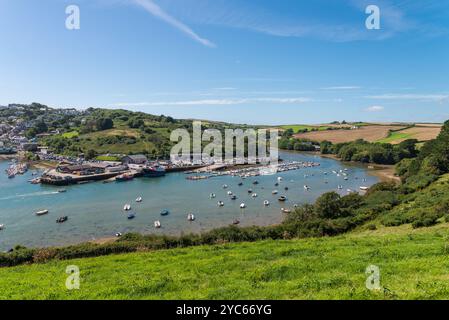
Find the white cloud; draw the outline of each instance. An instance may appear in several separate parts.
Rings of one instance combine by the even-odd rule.
[[[371,106],[366,109],[365,110],[369,112],[379,112],[384,110],[385,108],[383,106],[379,106],[376,105],[372,106]]]
[[[323,90],[352,90],[359,89],[362,87],[356,86],[331,86],[333,87],[328,87],[320,88]]]
[[[369,99],[386,100],[420,100],[437,101],[439,102],[444,101],[449,99],[449,95],[437,94],[384,94],[382,95],[374,95],[366,96],[364,97]]]
[[[171,25],[187,35],[194,40],[208,47],[216,47],[216,45],[207,39],[201,37],[196,33],[189,27],[180,21],[166,13],[166,12],[151,0],[133,0],[133,2],[145,9],[147,12]]]
[[[296,97],[294,98],[251,98],[229,99],[215,99],[193,100],[182,101],[148,102],[123,102],[112,104],[109,106],[118,107],[139,107],[166,106],[199,106],[206,105],[210,106],[215,105],[219,106],[222,105],[236,105],[252,103],[269,103],[290,104],[303,103],[312,101],[312,99],[304,97]]]

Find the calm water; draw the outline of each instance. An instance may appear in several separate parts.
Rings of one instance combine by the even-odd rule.
[[[283,214],[279,212],[281,207],[292,208],[295,203],[299,204],[312,202],[322,193],[333,190],[345,194],[347,189],[358,190],[360,186],[370,186],[379,180],[375,177],[370,175],[363,167],[341,163],[337,161],[312,155],[295,153],[282,153],[281,157],[286,160],[319,162],[322,166],[285,172],[271,176],[261,176],[242,180],[237,177],[226,176],[197,181],[187,181],[184,173],[174,173],[162,178],[140,178],[129,182],[104,184],[100,182],[66,187],[67,193],[57,193],[58,187],[31,184],[26,181],[32,178],[31,172],[10,180],[4,172],[8,165],[6,161],[0,162],[0,224],[5,224],[5,229],[0,232],[0,250],[5,250],[17,244],[28,246],[42,246],[61,245],[112,236],[117,232],[137,232],[161,234],[175,234],[206,231],[216,227],[229,225],[237,217],[243,225],[267,225],[282,222]],[[137,217],[133,220],[127,220],[127,216],[122,209],[125,203],[130,203]],[[348,181],[331,173],[348,167]],[[56,224],[57,217],[68,215],[70,220],[63,224]],[[33,213],[43,209],[51,210],[49,215],[38,217]],[[196,221],[188,222],[185,215],[192,211],[196,216]],[[227,193],[230,189],[239,198],[235,201],[230,200]],[[161,217],[159,212],[165,208],[170,210],[170,216]],[[153,226],[154,220],[161,220],[162,228],[157,230]],[[276,199],[281,195],[287,196],[288,201],[280,204]],[[284,178],[279,187],[274,187],[278,176]],[[259,195],[254,198],[246,191],[250,188]],[[226,202],[224,207],[217,207],[218,200]],[[143,197],[143,203],[134,202],[139,195]],[[263,204],[263,200],[269,200],[271,205],[266,208]],[[242,211],[239,207],[243,201],[248,207]],[[208,198],[211,191],[218,196],[214,199]],[[280,190],[278,195],[271,195],[274,189]],[[306,192],[303,187],[306,184],[312,188]],[[343,190],[337,191],[337,185],[343,185]],[[258,186],[251,183],[255,180],[259,180]],[[222,189],[223,184],[229,185],[228,189]],[[243,181],[244,186],[238,186],[239,181]],[[290,189],[284,192],[286,186]]]

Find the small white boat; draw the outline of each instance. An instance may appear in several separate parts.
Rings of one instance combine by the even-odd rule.
[[[338,185],[338,189],[340,190],[344,188],[343,187],[342,185]]]
[[[281,212],[284,213],[291,213],[291,210],[289,209],[281,208]]]
[[[4,229],[5,225],[4,224],[0,224],[0,231]]]
[[[265,206],[269,206],[270,204],[271,203],[267,200],[266,200],[263,202]]]
[[[272,194],[278,194],[278,190],[274,190],[273,189]]]
[[[310,190],[310,187],[306,185],[304,185],[304,188],[306,191]]]
[[[122,236],[122,233],[121,232],[117,232],[115,235],[117,238]]]
[[[245,203],[241,203],[240,206],[241,210],[242,209],[246,208],[246,204]]]
[[[123,209],[125,210],[123,211],[130,211],[131,209],[131,205],[129,204],[125,204]]]
[[[161,224],[159,220],[158,220],[154,222],[154,227],[157,228],[161,228]]]
[[[217,196],[213,193],[211,193],[210,196],[211,199],[215,198]]]
[[[360,190],[365,191],[366,191],[370,188],[368,187],[364,186],[360,186]]]
[[[137,204],[138,203],[142,202],[142,197],[138,197],[136,200]]]
[[[222,201],[218,201],[217,205],[220,207],[223,207],[224,206],[224,202]]]
[[[253,193],[252,196],[254,198],[256,198],[258,196],[257,193]]]
[[[228,195],[232,195],[233,194],[232,191],[228,191],[227,193]]]
[[[49,210],[41,210],[36,212],[35,211],[35,215],[40,216],[45,215],[49,213]]]
[[[224,184],[223,186],[223,190],[224,189],[228,188],[228,185]]]
[[[279,182],[283,180],[283,178],[282,177],[278,177],[277,179]]]
[[[195,219],[195,217],[193,213],[189,213],[187,216],[187,220],[190,221],[194,221]]]

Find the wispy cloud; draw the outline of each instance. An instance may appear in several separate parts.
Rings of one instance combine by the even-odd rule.
[[[332,87],[328,87],[320,88],[323,90],[354,90],[362,88],[358,86],[330,86]]]
[[[201,106],[205,105],[210,106],[235,105],[255,103],[268,103],[287,104],[291,104],[304,103],[313,101],[312,99],[304,97],[296,97],[292,98],[252,98],[230,99],[215,99],[193,100],[179,101],[145,102],[122,102],[109,105],[115,107],[143,107],[166,106]]]
[[[383,94],[381,95],[372,95],[366,96],[364,97],[369,99],[384,100],[412,100],[433,101],[441,102],[444,101],[449,100],[449,95],[445,94]]]
[[[188,26],[167,13],[160,7],[151,0],[132,0],[133,2],[141,7],[154,16],[171,25],[185,34],[194,40],[208,47],[216,47],[216,45],[207,39],[201,37],[196,33]]]
[[[383,106],[373,105],[375,106],[371,106],[365,109],[365,111],[370,112],[379,112],[384,110],[385,108]]]

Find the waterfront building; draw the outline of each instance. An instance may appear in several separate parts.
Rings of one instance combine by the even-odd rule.
[[[129,155],[122,158],[122,163],[125,164],[129,165],[130,164],[134,164],[141,165],[147,163],[148,160],[146,156],[144,155]]]

